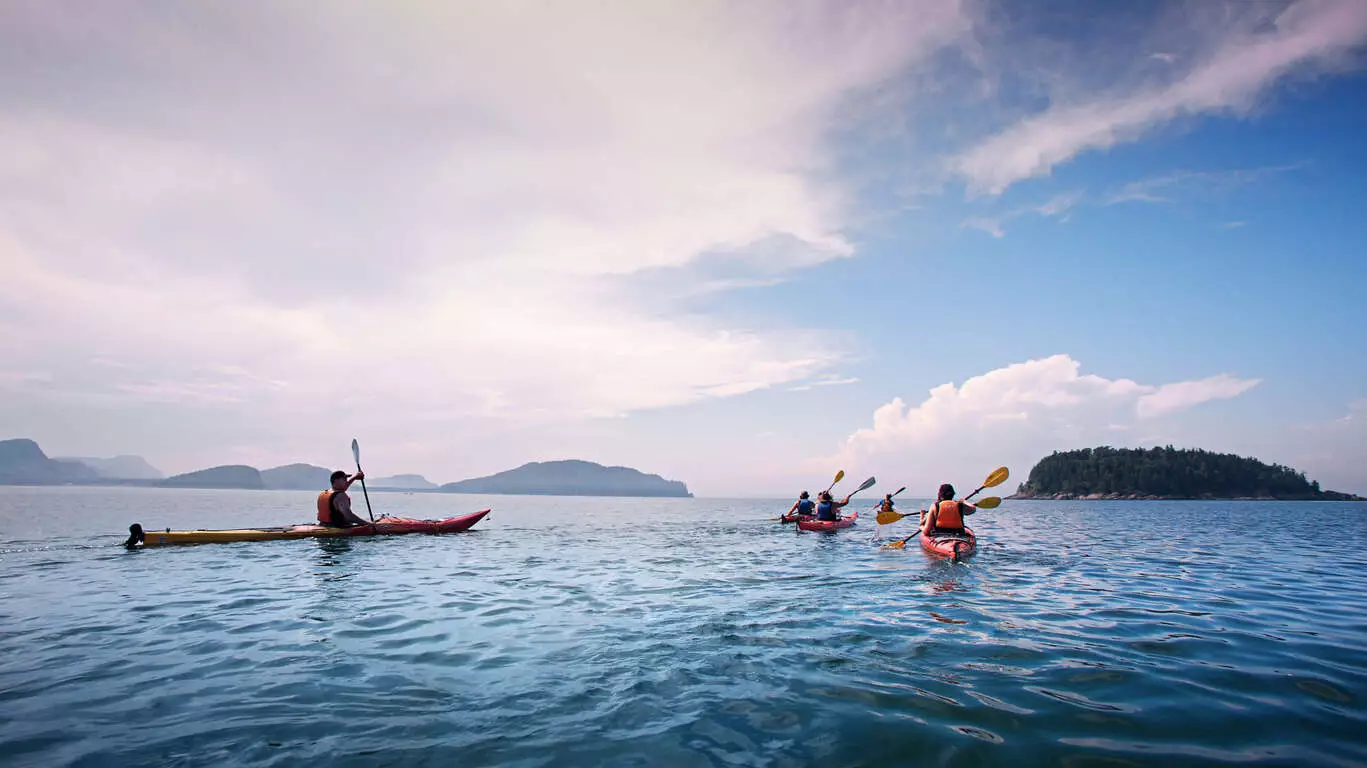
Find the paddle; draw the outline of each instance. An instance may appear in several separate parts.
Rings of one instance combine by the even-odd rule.
[[[368,513],[372,522],[374,527],[375,521],[368,497],[368,493],[363,477],[361,483]],[[361,472],[361,468],[359,456],[359,446],[358,441],[354,438],[351,446],[358,472]]]
[[[1002,466],[990,473],[982,485],[963,499],[964,502],[986,488],[993,487],[1001,484],[1009,478],[1009,468]],[[1000,505],[1001,501],[1000,497],[990,497],[974,506],[979,509],[993,509]],[[904,548],[908,540],[920,534],[919,528],[918,531],[899,541],[886,545],[891,548]],[[893,522],[906,515],[900,515],[889,522]],[[880,515],[879,524],[886,524],[882,522],[883,515]]]
[[[894,523],[912,514],[918,514],[920,513],[901,513],[885,511],[879,513],[877,517],[877,521],[879,525],[886,525]],[[988,497],[973,506],[978,509],[993,509],[998,507],[1002,500],[1000,497]]]
[[[839,470],[836,474],[833,481],[830,486],[826,489],[826,493],[829,493],[833,487],[841,481],[845,475],[845,473],[843,470]]]
[[[876,477],[871,476],[857,488],[848,495],[853,496],[854,494],[872,487],[876,482]]]

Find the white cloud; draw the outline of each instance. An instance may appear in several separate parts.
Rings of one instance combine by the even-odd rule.
[[[836,455],[812,462],[811,467],[841,466],[857,474],[873,474],[927,489],[940,481],[970,482],[973,474],[1003,463],[1022,475],[1040,458],[1055,450],[1111,444],[1139,422],[1173,414],[1208,401],[1236,397],[1258,383],[1222,375],[1203,380],[1156,386],[1080,373],[1080,364],[1065,354],[1001,367],[966,380],[960,387],[948,382],[931,390],[927,398],[915,406],[897,398],[873,411],[873,425],[853,432]]]
[[[1213,400],[1234,398],[1261,382],[1256,379],[1247,380],[1234,378],[1225,373],[1205,379],[1162,385],[1152,392],[1139,398],[1136,408],[1137,415],[1141,418],[1151,418],[1183,410],[1199,404]]]
[[[322,13],[310,3],[163,9],[131,2],[68,9],[60,3],[10,5],[0,10],[0,257],[0,345],[6,383],[59,408],[76,401],[115,409],[176,405],[230,420],[260,420],[262,441],[346,409],[385,412],[395,426],[420,422],[454,442],[462,419],[562,420],[616,415],[810,380],[842,359],[831,335],[765,321],[694,314],[690,302],[701,294],[772,282],[793,271],[849,255],[850,192],[832,172],[829,129],[852,116],[851,98],[961,39],[969,26],[957,0],[908,5],[794,3],[617,5],[586,14],[572,6],[329,3]],[[119,360],[92,372],[90,359]],[[52,376],[38,388],[32,369]]]
[[[1327,70],[1343,65],[1347,55],[1367,37],[1367,4],[1356,0],[1300,0],[1272,18],[1246,18],[1247,25],[1223,25],[1229,32],[1208,51],[1203,51],[1183,73],[1164,85],[1119,84],[1107,95],[1091,93],[1070,100],[1058,98],[1047,110],[1010,126],[952,159],[953,170],[965,178],[973,191],[999,194],[1019,180],[1049,174],[1054,167],[1084,152],[1105,149],[1134,140],[1159,125],[1190,114],[1246,113],[1272,85],[1293,74]],[[1243,6],[1240,10],[1255,15],[1261,7]]]

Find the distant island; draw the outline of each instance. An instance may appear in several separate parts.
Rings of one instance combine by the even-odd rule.
[[[61,461],[48,457],[34,441],[27,439],[0,440],[0,483],[13,484],[63,484],[95,481],[100,479],[99,473],[94,469],[78,461]]]
[[[297,463],[260,471],[261,481],[266,489],[281,490],[322,490],[328,488],[330,484],[329,478],[333,470],[309,464]]]
[[[415,474],[402,474],[388,477],[375,478],[368,481],[369,487],[384,490],[437,490],[438,485],[429,481],[421,475]]]
[[[243,465],[226,465],[170,477],[155,483],[161,487],[211,489],[242,489],[261,490],[266,488],[261,472],[252,467]]]
[[[54,485],[77,484],[175,488],[320,491],[328,487],[331,469],[302,462],[263,470],[243,465],[225,465],[167,477],[138,456],[121,456],[110,459],[55,459],[48,457],[34,440],[20,438],[0,441],[0,484]],[[581,496],[692,497],[685,484],[626,467],[602,465],[578,459],[527,464],[498,474],[438,486],[419,474],[404,474],[368,479],[368,490]]]
[[[576,460],[533,462],[517,468],[492,475],[443,485],[440,489],[445,492],[466,493],[581,496],[686,497],[692,496],[684,483],[664,479],[657,475],[642,473],[634,469],[619,466],[607,467],[591,462]]]
[[[165,474],[139,456],[122,455],[110,458],[72,457],[59,457],[55,460],[63,462],[75,462],[90,467],[102,478],[125,480],[156,480],[164,478]]]
[[[1032,469],[1026,482],[1020,485],[1013,499],[1248,499],[1283,500],[1363,500],[1355,495],[1321,490],[1317,482],[1308,481],[1303,473],[1281,465],[1268,465],[1256,459],[1192,449],[1157,448],[1149,449],[1120,449],[1103,447],[1054,453],[1038,462]]]

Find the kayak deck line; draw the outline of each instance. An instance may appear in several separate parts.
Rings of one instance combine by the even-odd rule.
[[[170,529],[147,531],[137,522],[130,526],[130,535],[123,545],[131,549],[139,545],[148,546],[254,541],[287,540],[306,538],[328,538],[423,533],[432,534],[455,533],[467,530],[490,514],[490,508],[471,514],[439,520],[422,520],[394,517],[383,517],[373,523],[346,528],[309,524],[281,527],[214,530],[206,529],[175,531]]]

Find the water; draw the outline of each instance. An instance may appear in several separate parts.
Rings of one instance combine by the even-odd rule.
[[[307,520],[313,493],[63,488],[2,488],[0,509],[0,764],[8,765],[761,765],[1367,765],[1367,505],[1306,503],[1012,502],[975,517],[981,552],[965,566],[875,546],[873,520],[837,534],[799,534],[768,520],[788,504],[747,500],[621,500],[373,494],[375,506],[400,514],[434,518],[494,506],[494,514],[468,535],[207,545],[126,552],[116,546],[134,520],[150,527],[230,527]]]

